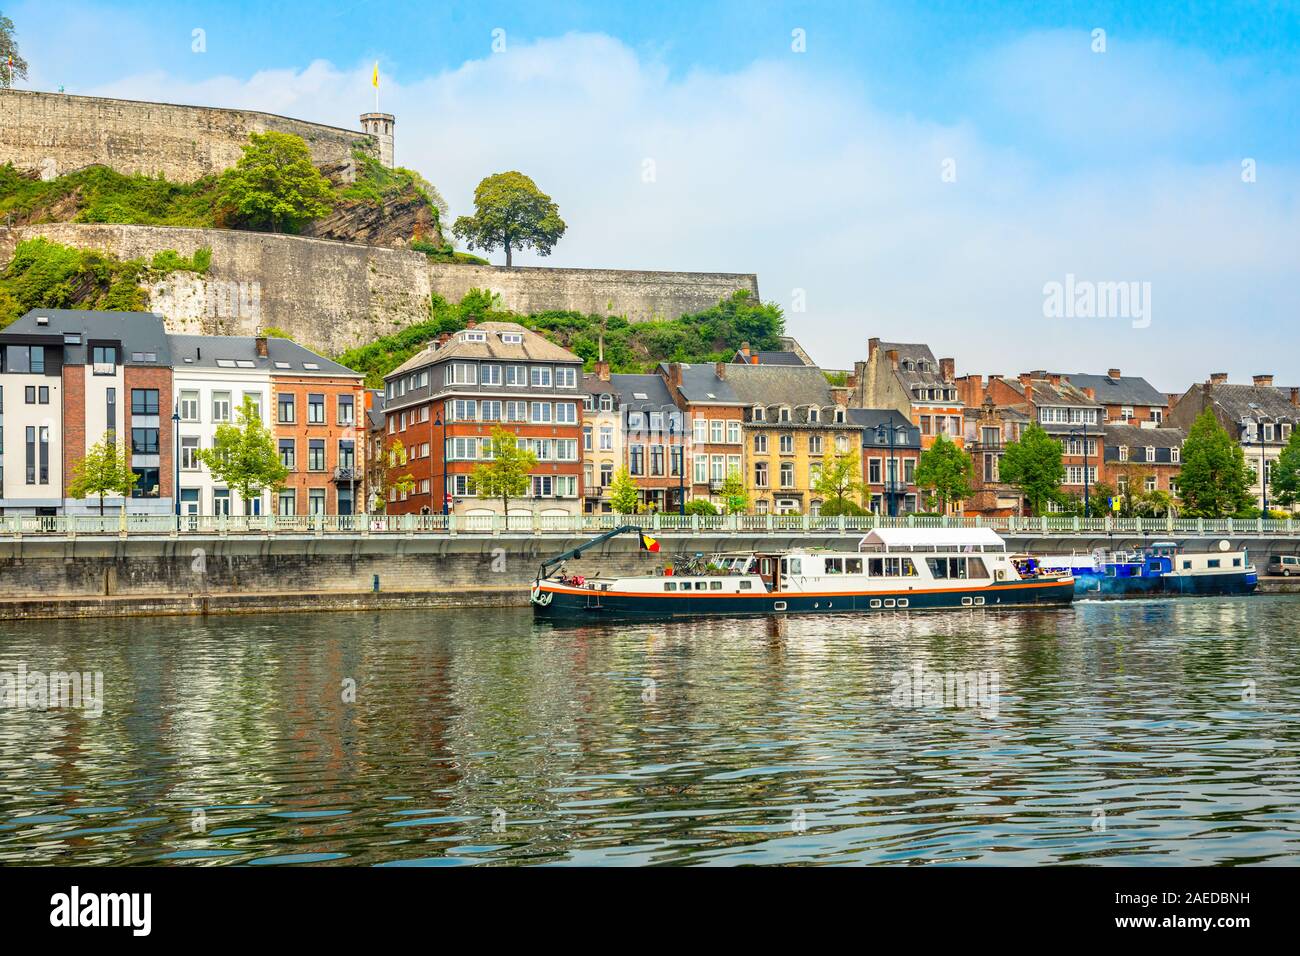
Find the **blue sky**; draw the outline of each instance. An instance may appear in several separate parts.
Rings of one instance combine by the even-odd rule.
[[[0,0],[32,65],[32,88],[256,108],[349,126],[371,105],[370,64],[381,64],[383,108],[397,114],[397,161],[421,171],[461,213],[481,175],[507,168],[521,168],[556,198],[571,229],[547,264],[758,272],[762,296],[786,306],[789,328],[827,366],[844,366],[864,352],[867,337],[927,341],[967,372],[1010,374],[1027,368],[1132,369],[1172,392],[1215,371],[1276,373],[1281,384],[1300,384],[1300,350],[1290,349],[1300,317],[1299,6],[1288,4],[1038,3],[335,3],[14,3]],[[1044,317],[1044,285],[1064,278],[1151,283],[1150,322]],[[206,51],[192,51],[194,29],[205,30]],[[804,30],[806,51],[791,49],[795,29]],[[505,50],[492,50],[493,30],[504,30]],[[1242,162],[1253,163],[1254,181],[1243,181]]]

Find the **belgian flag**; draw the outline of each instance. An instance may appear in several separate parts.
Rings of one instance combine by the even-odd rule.
[[[651,537],[643,533],[639,535],[641,549],[647,551],[656,553],[660,551],[660,545],[657,539]]]

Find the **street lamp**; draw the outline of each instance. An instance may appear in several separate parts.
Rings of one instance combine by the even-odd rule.
[[[179,443],[179,424],[181,420],[177,403],[174,407],[174,412],[172,418],[174,429],[173,457],[174,461],[174,483],[173,487],[174,507],[175,514],[178,520],[177,524],[178,528],[181,511],[179,481],[180,448]]]
[[[889,466],[885,479],[886,508],[890,517],[897,517],[897,510],[894,488],[897,484],[898,469],[895,453],[895,434],[901,434],[906,440],[907,427],[888,425],[882,423],[876,427],[877,442],[884,442],[888,432],[889,458]]]
[[[442,417],[440,412],[437,412],[434,427],[441,427],[442,443],[440,451],[440,459],[442,463],[441,482],[442,505],[441,512],[444,516],[448,514],[448,504],[449,494],[446,487],[446,479],[447,475],[446,466],[446,436],[445,432],[446,424]]]
[[[1073,429],[1069,431],[1069,437],[1082,434],[1082,448],[1083,466],[1085,518],[1090,518],[1090,502],[1088,476],[1088,453],[1087,444],[1088,438],[1087,423],[1085,419],[1082,429]]]
[[[685,516],[685,496],[684,473],[685,466],[684,445],[679,447],[674,444],[673,439],[676,433],[676,415],[669,414],[669,455],[673,454],[674,450],[678,451],[677,460],[677,465],[679,473],[679,514]]]

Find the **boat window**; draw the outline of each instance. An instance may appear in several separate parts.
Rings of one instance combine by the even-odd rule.
[[[972,578],[989,578],[986,566],[982,558],[976,557],[968,558],[968,575]]]
[[[801,562],[801,558],[788,558],[789,573],[793,575],[798,575],[802,574]]]
[[[1233,558],[1233,567],[1240,567],[1242,563],[1242,559],[1238,558]]]
[[[722,580],[713,580],[709,582],[709,590],[722,590]]]
[[[664,591],[677,591],[677,582],[664,582]]]
[[[829,575],[832,574],[843,574],[843,558],[825,558],[825,573]]]
[[[917,577],[919,574],[911,558],[901,558],[900,575],[906,577]]]
[[[1207,563],[1209,568],[1220,568],[1220,559],[1210,559]]]
[[[1183,569],[1190,569],[1192,565],[1191,561],[1187,560],[1183,560]]]
[[[761,561],[761,573],[764,575],[770,575],[772,562],[770,558],[763,558]]]
[[[932,577],[936,579],[945,579],[949,577],[948,570],[948,559],[942,558],[927,558],[926,561],[929,567]]]
[[[883,576],[883,558],[871,558],[869,561],[869,572],[870,576]]]
[[[702,591],[706,589],[707,583],[704,581],[695,581],[695,590]]]
[[[863,559],[859,557],[857,558],[848,558],[844,559],[844,569],[846,574],[863,574]]]

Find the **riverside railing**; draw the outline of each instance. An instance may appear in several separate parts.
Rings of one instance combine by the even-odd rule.
[[[597,534],[624,524],[640,525],[647,533],[705,535],[863,534],[874,528],[991,528],[1006,535],[1114,535],[1160,537],[1267,535],[1300,537],[1300,519],[1123,518],[1110,515],[1088,518],[1074,516],[1008,517],[856,516],[768,515],[538,515],[523,513],[506,517],[499,515],[378,515],[228,516],[118,515],[0,516],[0,536],[152,535],[177,536],[188,535],[324,535]]]

